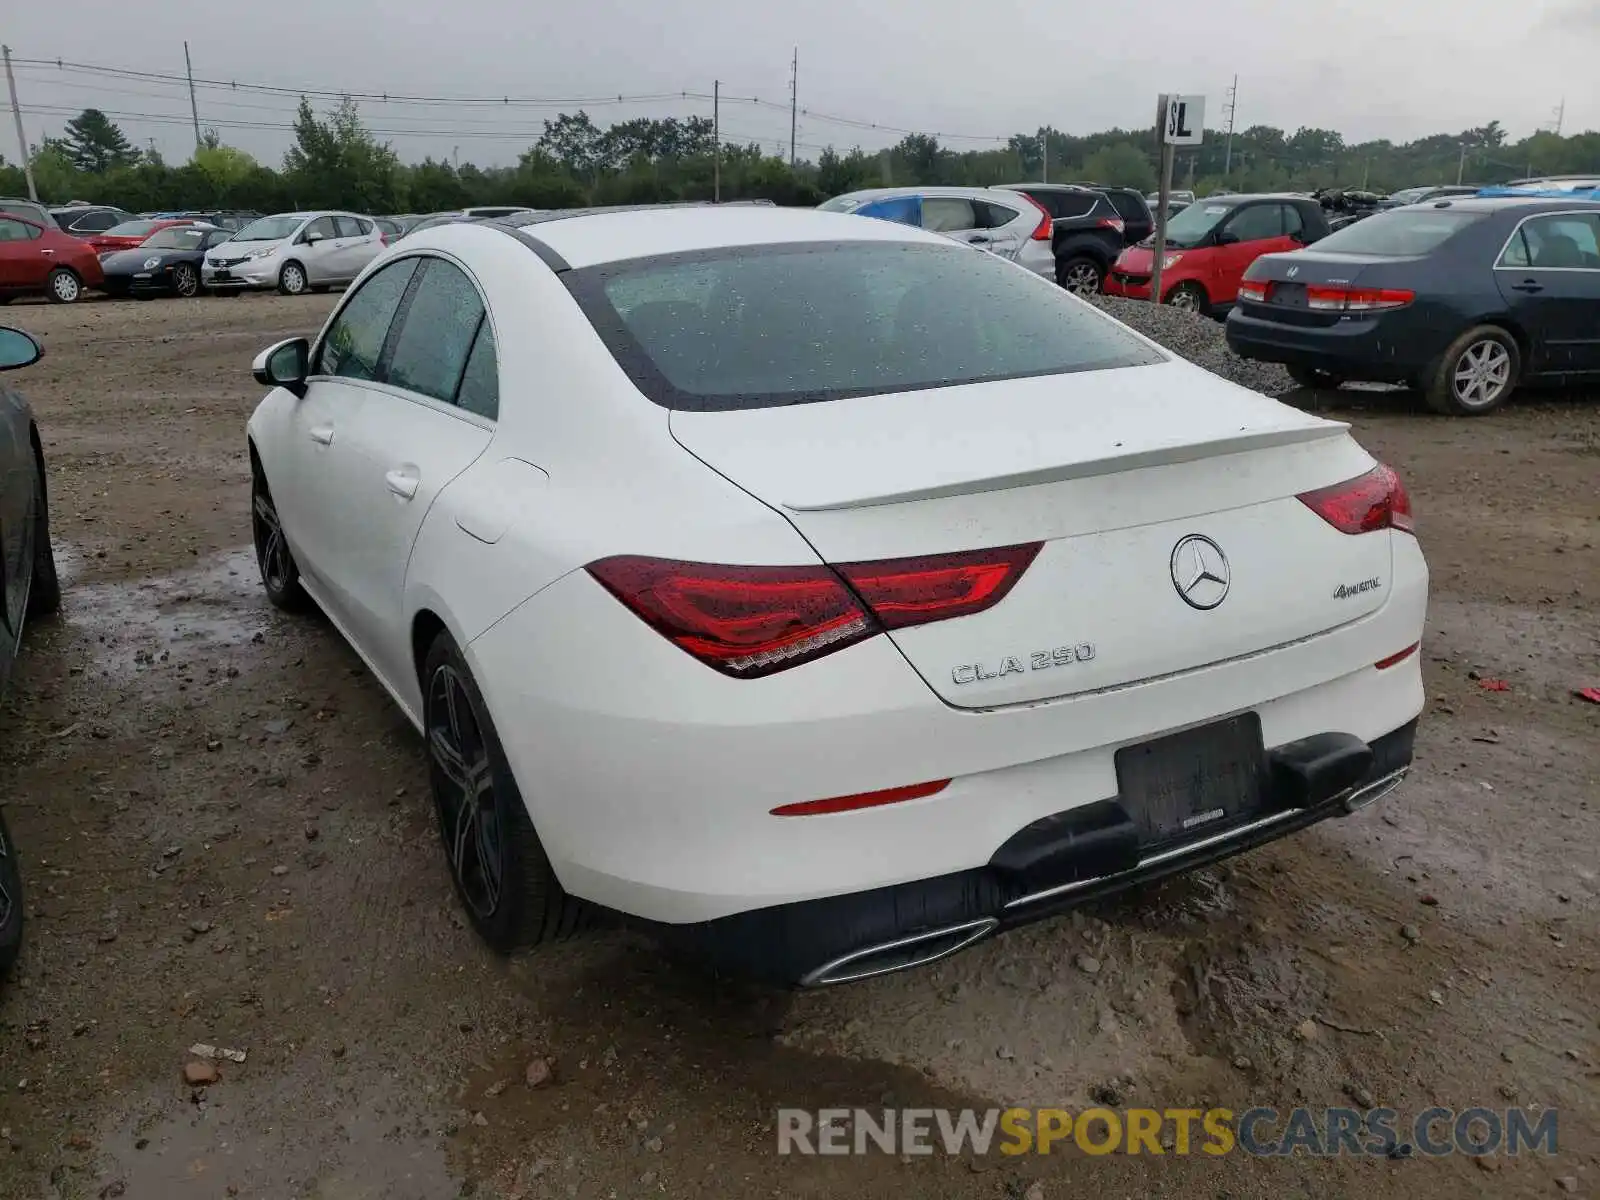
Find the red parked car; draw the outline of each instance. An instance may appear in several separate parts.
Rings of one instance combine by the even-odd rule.
[[[102,233],[95,233],[83,239],[100,255],[138,247],[147,238],[154,233],[173,226],[194,224],[191,219],[138,219],[116,225]]]
[[[1233,306],[1244,273],[1260,255],[1296,250],[1327,235],[1330,230],[1320,201],[1295,195],[1230,195],[1199,200],[1170,217],[1167,227],[1167,242],[1162,277],[1163,302],[1206,315],[1222,315]],[[1104,292],[1109,295],[1149,300],[1154,254],[1152,238],[1141,243],[1123,250],[1105,280]]]
[[[103,275],[96,252],[87,241],[19,217],[0,213],[0,298],[8,299],[19,295],[42,294],[57,303],[71,303],[80,299],[85,288],[99,288],[103,282]]]

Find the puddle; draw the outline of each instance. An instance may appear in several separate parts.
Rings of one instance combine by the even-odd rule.
[[[251,549],[244,546],[193,570],[137,581],[67,586],[60,620],[67,629],[81,633],[94,646],[85,673],[126,678],[163,668],[204,666],[212,675],[226,668],[217,666],[218,654],[259,641],[274,615],[260,588],[257,566]],[[58,552],[58,568],[68,585],[83,566],[81,556],[69,547]]]

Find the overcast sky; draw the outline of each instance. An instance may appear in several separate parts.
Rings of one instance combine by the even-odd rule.
[[[740,0],[590,0],[583,4],[514,0],[268,0],[239,5],[231,0],[55,0],[8,6],[1,33],[15,55],[181,75],[187,36],[197,78],[313,89],[460,97],[586,97],[708,91],[719,77],[725,94],[787,105],[791,54],[798,45],[800,103],[799,152],[812,158],[822,145],[879,147],[900,135],[825,121],[824,114],[937,133],[954,149],[996,144],[951,134],[1003,136],[1047,123],[1076,134],[1149,123],[1159,90],[1206,94],[1208,126],[1221,126],[1227,89],[1238,72],[1238,124],[1333,127],[1351,140],[1411,138],[1500,120],[1514,138],[1552,124],[1565,97],[1565,133],[1600,127],[1600,0],[1149,0],[1063,5],[1034,0],[804,0],[788,5]],[[29,141],[54,133],[81,107],[166,117],[113,116],[133,140],[179,161],[193,148],[186,89],[156,80],[110,78],[23,64],[16,71]],[[560,107],[369,104],[362,114],[408,160],[429,154],[486,164],[512,162]],[[200,121],[272,166],[289,142],[294,97],[201,87]],[[721,111],[724,136],[788,148],[789,113],[729,99]],[[634,116],[711,114],[708,100],[582,106],[601,124]],[[0,144],[15,162],[15,138],[7,121]]]

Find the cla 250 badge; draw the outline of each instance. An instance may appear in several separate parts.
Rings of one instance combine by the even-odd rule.
[[[1095,656],[1095,646],[1090,643],[1081,643],[1074,646],[1064,646],[1020,656],[1005,656],[995,668],[979,663],[956,666],[952,671],[953,682],[958,685],[991,680],[1011,675],[1091,661]]]

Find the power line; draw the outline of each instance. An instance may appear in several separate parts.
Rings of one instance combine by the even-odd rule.
[[[588,107],[653,104],[676,100],[712,101],[713,95],[692,90],[638,94],[614,94],[568,97],[462,96],[433,96],[403,93],[353,91],[346,89],[303,88],[196,77],[193,81],[195,88],[301,98],[350,99],[359,102],[383,104],[524,107]],[[789,104],[765,100],[756,95],[721,94],[720,101],[788,112],[793,120],[802,114],[815,121],[857,129],[899,135],[926,134],[937,139],[1005,144],[1008,136],[920,130],[798,107],[792,92]],[[187,76],[56,59],[20,58],[13,60],[20,66],[55,69],[59,73],[80,74],[188,87]]]

